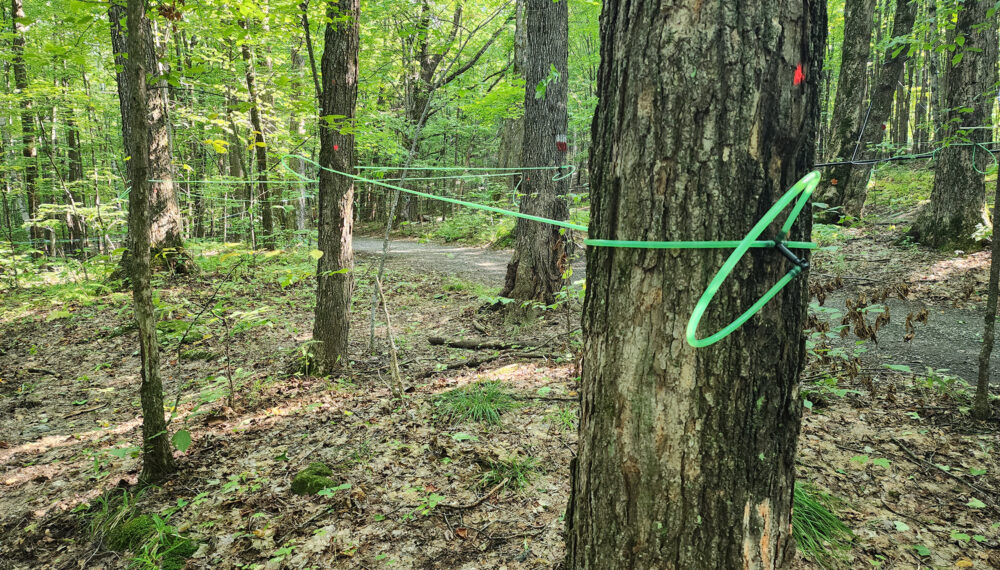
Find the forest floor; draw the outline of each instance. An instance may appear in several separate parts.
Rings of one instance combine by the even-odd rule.
[[[578,304],[566,304],[528,321],[511,321],[483,308],[496,300],[508,252],[396,241],[384,284],[406,392],[404,401],[392,399],[388,388],[389,354],[383,315],[379,315],[375,354],[368,351],[368,310],[379,240],[360,238],[350,366],[343,375],[322,379],[299,373],[303,343],[311,337],[315,264],[305,249],[251,256],[239,249],[204,243],[194,250],[203,271],[194,277],[160,277],[157,298],[170,429],[190,431],[192,445],[176,455],[180,471],[161,486],[135,496],[124,492],[138,476],[137,440],[140,425],[135,331],[130,328],[131,299],[54,264],[38,277],[49,285],[4,293],[0,310],[0,568],[119,568],[158,555],[147,543],[140,553],[109,549],[102,522],[143,513],[160,516],[197,544],[188,568],[553,568],[563,558],[562,518],[569,491],[568,468],[576,445]],[[798,479],[834,497],[828,503],[854,533],[851,543],[822,561],[799,554],[795,567],[1000,568],[1000,423],[969,418],[970,387],[953,375],[974,371],[989,254],[943,254],[901,244],[895,226],[850,228],[817,227],[816,239],[838,249],[815,254],[811,285],[817,296],[808,364],[801,378],[806,401],[798,455]],[[452,420],[442,395],[478,382],[493,382],[507,406],[496,424]],[[870,303],[892,294],[906,298],[888,302],[892,320],[871,341],[834,334],[848,298]],[[316,460],[328,465],[339,488],[319,496],[295,496],[289,488],[295,474]],[[507,342],[510,348],[469,350],[430,345],[433,336]],[[904,342],[906,313],[929,313],[910,342]],[[879,308],[862,315],[872,324]],[[229,376],[236,387],[231,406]]]

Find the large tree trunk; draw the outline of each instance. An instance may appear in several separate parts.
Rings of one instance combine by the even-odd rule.
[[[998,304],[998,289],[1000,289],[1000,226],[997,222],[997,206],[1000,202],[1000,175],[996,183],[993,222],[993,240],[991,246],[991,256],[983,341],[978,363],[978,377],[973,409],[973,416],[978,419],[985,420],[990,418],[991,412],[989,400],[990,360],[994,346],[995,336],[995,327]]]
[[[521,158],[526,169],[519,191],[521,195],[520,212],[563,221],[568,218],[568,207],[565,195],[569,180],[553,181],[562,172],[554,169],[564,165],[567,151],[568,37],[568,4],[566,0],[525,0],[525,55],[523,60],[525,81],[525,111]],[[515,228],[515,251],[507,269],[505,286],[500,295],[522,301],[535,301],[551,305],[562,285],[564,271],[567,267],[565,230],[547,224],[518,219]],[[554,168],[553,170],[529,170],[538,167]]]
[[[318,261],[317,275],[318,287],[313,339],[318,342],[315,350],[318,373],[324,374],[343,366],[347,357],[349,324],[348,313],[353,288],[352,261],[352,212],[354,185],[351,179],[329,171],[353,172],[355,148],[353,132],[349,127],[354,121],[357,95],[357,64],[359,40],[359,0],[328,0],[327,14],[330,19],[325,32],[325,45],[321,63],[323,89],[320,105],[320,152],[318,245],[323,254]],[[346,117],[331,124],[324,116],[337,115]]]
[[[982,173],[987,164],[987,151],[966,145],[947,147],[938,154],[933,188],[929,204],[925,206],[909,234],[924,245],[946,249],[970,249],[978,247],[973,237],[978,224],[989,225],[989,217],[985,208],[985,181]],[[995,4],[990,0],[970,0],[960,7],[955,30],[956,36],[965,37],[964,45],[957,49],[953,58],[962,57],[956,64],[954,58],[947,63],[945,118],[941,131],[943,137],[956,137],[960,143],[964,137],[958,137],[959,127],[977,127],[991,123],[996,90],[998,50],[996,16],[988,17],[988,12]],[[966,142],[982,144],[990,140],[991,132],[987,128],[969,131]]]
[[[699,297],[730,252],[722,250],[671,250],[588,248],[579,451],[574,464],[568,522],[568,568],[771,569],[790,562],[794,549],[790,531],[795,452],[801,408],[797,385],[804,358],[803,322],[806,315],[806,279],[794,280],[752,320],[716,346],[694,350],[685,340],[685,324]],[[592,137],[592,238],[627,240],[729,240],[741,238],[773,203],[814,165],[821,67],[826,31],[825,1],[771,0],[755,3],[645,0],[608,0],[601,14],[601,66]],[[730,322],[789,270],[788,262],[773,249],[751,252],[720,290],[703,326],[702,337]],[[809,236],[809,216],[802,216],[792,235]],[[805,79],[793,81],[800,63]]]
[[[245,75],[249,99],[251,105],[250,110],[251,125],[255,132],[254,143],[255,156],[257,169],[256,178],[260,197],[262,216],[263,246],[268,249],[273,249],[275,245],[274,225],[270,199],[270,190],[268,184],[267,147],[260,111],[254,64],[248,44],[244,43],[242,47],[242,55],[246,65]]]
[[[14,85],[20,96],[22,144],[22,155],[24,159],[24,182],[28,216],[33,219],[37,216],[39,201],[36,191],[37,173],[37,166],[36,162],[37,154],[32,101],[25,93],[29,85],[24,57],[25,41],[25,25],[19,21],[26,17],[23,9],[22,0],[12,0],[12,11],[13,33],[11,45],[13,54],[12,61],[14,80]],[[41,239],[42,234],[39,228],[32,224],[30,234],[32,240]]]
[[[182,223],[172,173],[167,108],[166,81],[161,80],[148,88],[147,106],[150,132],[148,139],[150,146],[148,150],[150,201],[150,233],[151,247],[154,254],[164,253],[162,258],[168,261],[168,266],[177,273],[189,273],[195,270],[195,264],[183,251]],[[129,41],[120,24],[125,12],[125,6],[116,0],[109,7],[109,15],[112,46],[116,66],[120,71],[116,73],[116,82],[120,101],[123,106],[132,102],[128,96],[125,73]],[[143,31],[143,41],[147,42],[140,54],[145,58],[140,64],[153,77],[161,75],[154,48],[151,24],[148,18],[144,18],[141,24],[150,28]],[[128,247],[113,278],[129,276],[127,257],[133,249]],[[123,141],[127,149],[131,148],[132,124],[123,121]],[[123,117],[127,113],[123,107]]]
[[[885,135],[886,125],[893,107],[893,98],[903,73],[905,63],[909,57],[907,48],[897,52],[895,47],[889,47],[885,53],[882,66],[873,85],[870,103],[870,112],[866,107],[860,110],[869,114],[867,123],[861,136],[861,144],[855,156],[854,152],[859,130],[852,132],[853,140],[845,140],[836,156],[848,162],[852,157],[859,159],[871,158],[871,153],[866,151],[866,147],[880,145]],[[872,165],[858,165],[844,164],[828,169],[825,192],[820,198],[832,206],[843,205],[842,213],[856,217],[860,215],[865,202]],[[893,33],[897,38],[911,34],[917,10],[917,2],[902,0],[897,2],[894,18]]]
[[[827,143],[827,157],[832,160],[852,160],[863,148],[866,141],[857,142],[867,113],[865,85],[869,58],[871,51],[870,46],[874,24],[875,0],[846,0],[844,7],[844,36],[842,46],[842,59],[831,125],[830,137]],[[817,192],[817,197],[832,208],[843,205],[843,182],[838,172],[830,172]]]
[[[152,211],[154,183],[149,182],[155,171],[152,155],[166,144],[166,130],[153,128],[160,119],[156,105],[151,100],[159,97],[147,91],[146,78],[156,72],[147,66],[151,59],[148,51],[151,47],[150,24],[145,14],[144,0],[127,0],[126,14],[127,26],[127,52],[131,57],[124,57],[124,68],[119,75],[123,134],[128,154],[127,170],[131,189],[129,194],[130,276],[140,344],[141,370],[140,396],[143,416],[143,465],[139,484],[148,484],[161,480],[176,469],[164,415],[163,397],[159,366],[159,350],[150,281],[151,225],[154,219]],[[116,12],[120,15],[122,8],[115,0],[111,8],[112,23],[117,21]]]

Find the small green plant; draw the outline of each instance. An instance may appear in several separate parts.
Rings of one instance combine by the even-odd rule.
[[[492,381],[474,383],[464,387],[451,390],[438,396],[436,403],[442,412],[445,418],[453,424],[469,421],[497,425],[501,423],[501,416],[504,412],[517,408],[518,404],[511,394],[504,390],[500,382]]]
[[[489,461],[489,469],[485,471],[480,480],[480,486],[491,488],[505,481],[504,488],[521,489],[528,485],[531,479],[538,471],[538,461],[532,457],[519,457],[515,456],[505,460]]]
[[[554,426],[560,431],[573,431],[576,427],[578,419],[576,409],[569,407],[564,407],[550,413],[545,417],[546,421]]]
[[[796,483],[794,490],[792,520],[792,533],[800,552],[807,558],[826,568],[833,567],[842,561],[844,553],[848,550],[854,534],[831,510],[838,501],[828,494],[822,492],[806,483]]]
[[[418,506],[403,517],[404,522],[414,519],[418,514],[424,516],[429,516],[437,505],[444,500],[444,496],[434,493],[429,493],[424,496],[421,502]]]

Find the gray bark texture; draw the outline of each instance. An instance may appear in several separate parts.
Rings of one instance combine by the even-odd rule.
[[[994,1],[970,0],[960,5],[955,30],[955,38],[964,37],[964,44],[954,52],[964,54],[956,65],[953,58],[946,61],[945,115],[939,136],[953,143],[986,143],[992,138],[990,129],[978,129],[960,133],[960,127],[977,127],[991,124],[996,94],[998,45],[997,34],[997,16],[988,17],[988,11],[994,7]],[[982,173],[990,163],[986,149],[966,145],[947,147],[937,155],[934,183],[930,201],[921,212],[909,235],[924,245],[945,249],[974,249],[979,246],[973,236],[979,223],[989,228],[989,218],[985,205],[985,178]]]
[[[126,51],[132,56],[124,58],[124,66],[120,75],[120,87],[123,134],[130,159],[126,164],[131,190],[129,194],[130,276],[140,345],[141,367],[140,397],[143,416],[142,434],[143,465],[139,480],[141,485],[160,481],[176,469],[164,415],[163,394],[159,366],[159,346],[157,342],[156,321],[152,301],[150,260],[153,186],[150,182],[154,169],[153,151],[166,143],[166,131],[153,129],[158,118],[148,88],[145,80],[149,74],[150,23],[145,14],[145,3],[141,0],[127,0],[125,11],[127,26]],[[119,0],[111,5],[112,22],[122,13]]]
[[[708,348],[694,349],[685,342],[685,326],[694,306],[729,252],[722,250],[587,249],[588,282],[583,315],[584,346],[578,456],[574,462],[568,513],[567,568],[778,569],[791,560],[794,548],[790,531],[795,452],[801,409],[797,385],[804,358],[803,325],[808,297],[805,278],[794,280],[756,316],[728,338]],[[593,220],[591,238],[627,240],[724,240],[740,238],[814,164],[822,61],[826,32],[825,1],[704,2],[700,0],[608,0],[601,14],[601,64],[591,150]],[[752,251],[724,283],[700,328],[702,338],[732,321],[789,270],[788,262],[772,249]],[[792,229],[792,240],[810,236],[810,216],[804,214]],[[806,79],[796,86],[793,79],[800,63]]]
[[[318,261],[317,276],[318,284],[313,339],[318,342],[314,351],[319,374],[325,374],[344,366],[348,351],[349,309],[353,288],[352,232],[354,183],[349,178],[321,169],[319,173],[319,204],[318,245],[323,254]],[[328,0],[327,14],[330,19],[325,32],[325,46],[321,61],[322,84],[319,163],[323,167],[352,173],[355,165],[355,143],[352,129],[357,98],[359,31],[359,0]],[[347,118],[330,122],[323,117],[336,114]]]
[[[866,150],[868,146],[876,146],[882,143],[893,103],[893,96],[902,77],[905,62],[910,59],[907,47],[893,57],[896,47],[890,47],[885,54],[871,94],[869,113],[867,105],[861,108],[861,112],[870,115],[860,138],[861,142],[856,156],[854,150],[862,124],[858,124],[851,134],[854,140],[845,140],[836,156],[843,160],[851,160],[852,155],[859,159],[872,158],[872,153]],[[824,189],[827,193],[819,197],[830,206],[843,205],[842,213],[856,217],[861,214],[866,198],[872,165],[841,165],[827,170]],[[917,10],[917,1],[900,0],[896,4],[893,33],[897,37],[907,36],[912,32]]]
[[[540,167],[558,167],[565,164],[566,156],[568,77],[568,0],[523,0],[523,16],[525,24],[523,70],[525,79],[524,118],[521,157],[525,169],[519,190],[520,212],[564,221],[569,215],[566,196],[569,180],[553,181],[562,170],[529,170]],[[546,304],[552,304],[562,286],[562,275],[567,266],[565,232],[558,227],[518,218],[515,228],[515,251],[508,265],[505,286],[500,295],[522,301],[536,301]]]
[[[855,155],[855,149],[863,150],[865,142],[857,143],[867,110],[865,85],[871,50],[871,43],[874,21],[875,0],[847,0],[844,5],[844,34],[841,65],[831,125],[830,138],[827,144],[830,161],[851,160]],[[835,169],[828,172],[817,192],[817,199],[832,207],[843,206],[843,173]]]

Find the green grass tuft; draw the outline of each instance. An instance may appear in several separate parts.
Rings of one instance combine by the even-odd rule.
[[[497,425],[501,423],[501,416],[504,412],[517,408],[518,404],[508,392],[503,389],[501,383],[494,381],[476,383],[443,393],[437,399],[437,403],[446,418],[453,424],[469,421]]]
[[[854,533],[830,510],[838,500],[805,483],[796,483],[794,490],[792,525],[793,536],[801,553],[824,568],[834,567],[843,560],[843,554],[849,549]]]
[[[483,474],[480,482],[481,486],[490,488],[506,480],[505,488],[521,489],[530,483],[531,478],[538,472],[538,462],[534,457],[512,457],[506,460],[490,461],[488,470]]]

